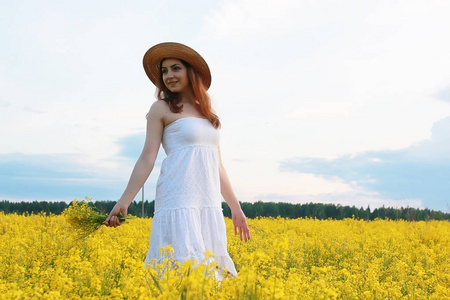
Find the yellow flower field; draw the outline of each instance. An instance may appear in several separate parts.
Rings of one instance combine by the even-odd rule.
[[[249,219],[249,225],[252,231],[252,241],[244,243],[234,236],[231,221],[227,218],[229,251],[239,273],[238,277],[217,282],[214,275],[214,266],[201,265],[193,269],[189,262],[179,266],[170,259],[171,248],[164,249],[168,258],[154,269],[144,268],[144,260],[148,247],[152,219],[133,218],[117,229],[102,227],[88,237],[82,237],[68,224],[63,216],[28,215],[23,216],[0,213],[0,299],[141,299],[155,298],[164,299],[450,299],[450,221],[413,222],[376,220],[370,221],[347,219],[342,221],[303,219]]]

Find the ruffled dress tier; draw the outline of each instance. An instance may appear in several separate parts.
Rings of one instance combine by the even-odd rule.
[[[235,277],[237,273],[233,262],[227,251],[227,242],[226,229],[221,204],[222,200],[220,190],[219,165],[219,152],[218,148],[220,137],[219,131],[206,119],[194,117],[185,117],[176,120],[164,128],[162,144],[167,155],[162,164],[156,188],[155,209],[152,225],[149,249],[146,259],[146,265],[153,259],[161,260],[160,248],[171,245],[174,250],[173,258],[181,263],[187,260],[195,260],[200,263],[204,258],[204,252],[209,250],[216,255],[214,258],[222,269],[226,269]]]

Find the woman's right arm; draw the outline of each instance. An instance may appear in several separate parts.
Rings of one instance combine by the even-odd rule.
[[[153,168],[159,149],[162,137],[164,124],[163,122],[164,108],[164,101],[156,101],[152,106],[147,116],[147,123],[146,138],[143,150],[133,170],[127,186],[123,194],[111,211],[107,219],[102,223],[108,226],[116,227],[120,225],[118,215],[127,216],[127,209],[149,176]]]

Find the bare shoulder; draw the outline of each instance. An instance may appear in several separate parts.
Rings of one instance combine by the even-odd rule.
[[[167,101],[161,100],[157,100],[152,104],[152,108],[163,109],[168,109],[169,107],[169,105],[165,102]]]
[[[152,105],[150,109],[150,113],[152,111],[163,113],[165,113],[168,109],[169,111],[169,105],[163,100],[156,100]]]
[[[169,107],[167,103],[165,101],[161,100],[156,100],[152,105],[147,115],[147,119],[155,119],[162,120],[169,109]]]

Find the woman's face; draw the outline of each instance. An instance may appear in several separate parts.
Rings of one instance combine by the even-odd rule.
[[[189,80],[187,72],[187,69],[179,59],[168,58],[162,61],[161,72],[162,70],[162,78],[165,85],[171,92],[176,93],[180,93],[188,91],[189,87]]]

